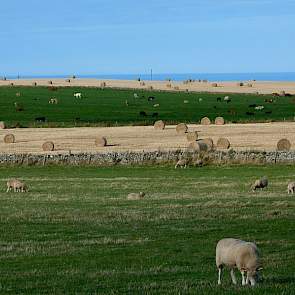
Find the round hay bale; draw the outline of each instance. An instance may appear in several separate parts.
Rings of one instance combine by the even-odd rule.
[[[277,150],[280,151],[289,151],[291,147],[291,144],[289,140],[287,139],[282,139],[278,141],[277,146]]]
[[[46,141],[48,142],[43,143],[42,147],[43,151],[53,151],[54,149],[54,143],[50,141]]]
[[[187,132],[188,128],[188,127],[185,123],[181,123],[177,125],[176,128],[176,132],[179,134],[185,134]]]
[[[204,142],[200,141],[196,141],[189,143],[188,148],[188,149],[196,152],[206,152],[208,151],[208,147]]]
[[[5,122],[1,121],[0,122],[0,129],[5,129],[6,127],[6,126]]]
[[[224,118],[222,117],[216,117],[215,121],[215,125],[224,125],[225,123]]]
[[[12,134],[8,134],[4,136],[4,143],[10,144],[8,143],[14,143],[15,141],[15,136]]]
[[[154,125],[154,129],[159,130],[164,130],[165,128],[165,122],[161,120],[159,120],[155,122]]]
[[[216,83],[212,83],[211,86],[214,87],[218,87],[218,84]]]
[[[217,148],[222,149],[229,149],[230,147],[230,143],[228,139],[224,138],[219,138],[217,142]]]
[[[208,148],[208,152],[209,151],[213,150],[214,146],[213,140],[210,138],[205,138],[198,141],[201,142],[202,142],[206,144]]]
[[[99,137],[95,139],[95,145],[98,147],[103,147],[107,145],[107,141],[105,137]]]
[[[188,142],[192,142],[197,140],[198,139],[198,135],[197,131],[192,131],[194,132],[188,132],[186,136]]]
[[[201,119],[201,125],[210,125],[211,124],[211,120],[207,117],[205,117]]]

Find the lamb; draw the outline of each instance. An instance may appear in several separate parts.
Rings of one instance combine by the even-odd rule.
[[[179,168],[178,167],[182,168],[186,168],[188,164],[189,161],[186,159],[181,159],[179,160],[178,160],[175,166],[175,169]]]
[[[145,193],[144,192],[140,192],[138,193],[129,193],[127,197],[128,200],[135,200],[142,199],[145,195]]]
[[[288,194],[294,194],[295,190],[295,182],[290,182],[289,184],[288,182],[288,187],[287,188]]]
[[[74,93],[74,97],[77,98],[81,98],[82,96],[82,94],[80,93]]]
[[[261,106],[257,106],[256,105],[255,110],[263,110],[264,108],[264,106],[260,105]]]
[[[260,254],[257,246],[253,243],[231,238],[226,238],[221,240],[217,243],[216,250],[216,265],[218,269],[218,284],[221,285],[221,275],[222,269],[225,265],[230,268],[230,272],[233,284],[238,284],[234,273],[234,268],[236,268],[241,272],[242,276],[242,285],[249,285],[249,281],[252,286],[254,286],[258,280],[259,276],[259,270],[261,270]]]
[[[28,188],[27,190],[27,185],[23,182],[17,179],[14,178],[7,181],[7,188],[6,192],[9,192],[12,188],[14,192],[27,192]]]
[[[263,176],[265,177],[263,177],[260,179],[256,180],[252,186],[253,193],[255,191],[257,191],[255,190],[259,188],[261,189],[266,188],[268,185],[268,181],[267,177]]]

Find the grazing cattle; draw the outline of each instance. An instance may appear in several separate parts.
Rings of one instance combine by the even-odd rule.
[[[80,93],[74,93],[74,97],[77,98],[81,98],[82,96],[82,94]]]
[[[248,112],[247,110],[246,115],[250,115],[248,116],[252,115],[251,116],[255,114],[252,112]]]
[[[146,112],[144,111],[140,111],[139,115],[142,116],[147,116]]]
[[[35,121],[40,122],[45,122],[46,121],[46,117],[42,116],[43,117],[37,117],[36,116]]]

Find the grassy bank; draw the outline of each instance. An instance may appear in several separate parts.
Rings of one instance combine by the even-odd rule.
[[[0,120],[7,122],[10,127],[16,126],[31,127],[61,127],[84,126],[106,126],[129,125],[152,125],[156,119],[162,119],[169,123],[177,123],[181,122],[192,123],[198,123],[202,117],[207,116],[212,120],[219,116],[223,116],[227,121],[236,122],[256,122],[294,120],[294,99],[290,97],[273,98],[266,95],[230,94],[231,101],[227,103],[223,99],[226,94],[169,92],[161,92],[137,90],[122,90],[72,87],[62,88],[52,91],[50,87],[15,87],[0,87]],[[264,110],[258,111],[248,105],[264,105]],[[57,98],[59,104],[48,104],[49,98]],[[82,99],[72,97],[75,92],[82,92]],[[46,117],[46,122],[37,122],[37,117]],[[265,102],[265,99],[273,99],[273,103]],[[155,98],[149,102],[150,95]],[[134,93],[138,94],[138,98],[134,98]],[[221,101],[217,101],[217,97],[221,97]]]
[[[258,166],[240,166],[195,168],[175,170],[171,167],[116,167],[112,168],[68,167],[0,168],[1,176],[0,204],[1,228],[0,292],[6,294],[196,294],[294,294],[295,285],[294,268],[295,251],[294,212],[295,198],[286,194],[286,182],[295,178],[295,169],[291,166]],[[264,265],[263,282],[255,289],[231,285],[228,271],[224,277],[223,286],[218,288],[214,254],[216,242],[222,237],[234,237],[256,241],[263,254]],[[5,180],[10,177],[22,177],[29,185],[30,191],[24,194],[5,193]],[[265,192],[250,193],[250,184],[254,179],[264,175],[269,176],[270,186]],[[127,193],[141,190],[147,193],[146,199],[138,201],[126,200]]]

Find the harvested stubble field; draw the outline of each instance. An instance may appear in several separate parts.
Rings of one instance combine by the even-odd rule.
[[[42,87],[0,86],[0,121],[5,121],[9,127],[19,126],[24,127],[62,127],[85,126],[107,126],[130,125],[151,125],[160,118],[169,124],[184,123],[198,123],[203,117],[208,116],[213,122],[216,117],[221,116],[228,122],[256,122],[294,120],[295,102],[294,97],[272,97],[272,95],[238,94],[229,94],[230,102],[223,101],[226,94],[210,93],[160,92],[140,89],[132,90],[126,90],[79,87]],[[73,93],[81,93],[82,98],[75,98]],[[255,110],[255,106],[264,106],[264,110]],[[57,104],[49,103],[50,99],[57,99]],[[138,94],[135,99],[134,93]]]
[[[175,126],[166,126],[165,130],[156,130],[151,126],[100,127],[56,128],[21,128],[4,130],[0,130],[0,151],[3,153],[43,153],[42,146],[44,142],[49,140],[54,142],[55,146],[55,151],[49,153],[67,153],[70,151],[74,153],[81,152],[89,152],[132,151],[148,151],[163,150],[184,149],[189,145],[185,135],[176,133]],[[189,131],[197,131],[200,138],[212,138],[215,144],[220,137],[228,138],[231,144],[231,148],[238,150],[262,150],[271,151],[276,150],[278,141],[282,138],[288,138],[292,144],[291,149],[293,151],[295,144],[295,123],[288,122],[284,123],[266,123],[244,124],[229,124],[221,126],[213,125],[208,126],[188,124]],[[105,136],[108,142],[108,146],[104,147],[99,147],[95,146],[95,138]],[[4,143],[3,139],[5,134],[13,133],[15,137],[15,143],[9,144]]]
[[[289,294],[294,294],[295,287],[294,264],[295,254],[294,197],[286,193],[287,181],[295,179],[294,166],[238,166],[193,168],[176,170],[171,167],[124,167],[105,168],[48,166],[42,167],[1,168],[0,216],[1,226],[0,269],[1,277],[0,292],[4,294],[208,294]],[[217,273],[214,254],[216,242],[222,237],[235,237],[256,242],[263,253],[263,281],[256,288],[231,286],[229,272],[225,274],[222,287],[217,286]],[[20,177],[29,185],[30,191],[26,193],[4,193],[6,178]],[[250,183],[263,175],[269,176],[270,186],[266,191],[250,193]],[[145,191],[148,195],[142,200],[127,200],[127,193]]]

